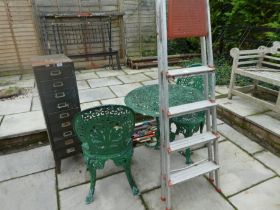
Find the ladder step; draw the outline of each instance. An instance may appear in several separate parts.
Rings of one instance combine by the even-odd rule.
[[[168,70],[167,75],[168,78],[183,77],[191,76],[201,74],[210,73],[214,73],[215,69],[207,66],[199,66],[197,67],[193,67],[177,69]]]
[[[206,110],[210,108],[214,107],[218,104],[216,102],[208,100],[202,100],[204,101],[199,101],[197,102],[180,105],[178,106],[170,107],[169,110],[168,116],[170,117],[174,117],[181,116],[187,114],[201,111]]]
[[[202,134],[201,134],[186,138],[178,140],[176,140],[170,143],[170,148],[169,146],[168,152],[172,152],[187,148],[193,146],[198,145],[203,143],[207,143],[218,139],[219,137],[219,135],[211,132],[207,132]]]
[[[175,184],[183,182],[193,178],[210,172],[219,169],[219,166],[214,163],[210,161],[206,161],[198,164],[197,165],[195,164],[191,167],[178,171],[174,172],[170,175],[169,186],[175,185]]]

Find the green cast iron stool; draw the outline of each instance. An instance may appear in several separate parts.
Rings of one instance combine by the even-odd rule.
[[[176,126],[176,130],[174,136],[180,134],[178,133],[182,133],[184,136],[186,138],[191,136],[199,130],[201,134],[202,133],[205,122],[205,112],[196,112],[198,113],[188,114],[183,116],[177,117],[172,119],[172,121]],[[204,85],[203,76],[192,76],[194,77],[181,78],[177,79],[176,84],[188,87],[191,87],[198,90],[202,93],[204,93]],[[191,152],[190,148],[187,148],[185,152],[186,161],[187,165],[192,163],[191,156]],[[201,64],[192,64],[187,67],[194,67],[201,66]]]
[[[82,143],[82,147],[85,163],[91,175],[90,184],[90,189],[86,199],[87,204],[91,203],[93,200],[96,178],[96,169],[103,169],[106,161],[111,159],[118,166],[123,166],[132,191],[134,195],[138,195],[139,191],[131,175],[131,162],[133,151],[131,136],[133,135],[135,123],[135,115],[133,110],[125,106],[117,105],[107,105],[105,106],[99,106],[85,110],[77,114],[73,120],[74,130],[78,138]]]

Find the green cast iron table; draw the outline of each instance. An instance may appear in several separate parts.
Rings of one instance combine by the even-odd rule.
[[[159,85],[147,85],[149,86],[144,86],[133,90],[126,95],[125,100],[125,104],[136,112],[145,115],[149,116],[156,117],[157,121],[159,116]],[[169,84],[169,106],[176,106],[203,100],[204,98],[203,94],[198,90],[190,87],[186,87],[179,85],[173,84]],[[199,120],[199,115],[194,116],[190,113],[190,118],[193,118],[192,121],[193,126],[197,127],[201,121],[201,117]],[[158,148],[159,144],[159,132],[157,131],[157,145],[154,147]],[[191,136],[193,133],[189,131],[187,136]],[[197,129],[187,129],[194,132]],[[171,137],[171,141],[174,140],[175,136]],[[158,131],[159,131],[159,126],[158,127]]]

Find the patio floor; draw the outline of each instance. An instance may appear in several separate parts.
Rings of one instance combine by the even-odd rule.
[[[78,210],[88,209],[97,210],[162,210],[163,206],[160,200],[160,184],[159,180],[160,168],[159,151],[143,146],[135,148],[132,166],[134,178],[141,192],[140,196],[134,197],[131,192],[124,173],[122,169],[116,167],[109,161],[104,170],[98,172],[98,180],[96,184],[95,201],[87,206],[84,201],[89,187],[89,178],[81,156],[72,157],[62,161],[62,174],[55,174],[54,163],[50,146],[43,146],[32,149],[0,156],[0,196],[1,210]],[[258,210],[280,210],[280,158],[276,156],[220,120],[218,130],[222,135],[220,140],[221,182],[222,193],[216,192],[211,184],[202,176],[174,187],[172,192],[173,200],[173,210],[183,210],[187,209],[194,210],[229,210],[234,209],[247,210],[251,209]],[[125,68],[121,71],[102,70],[96,71],[78,71],[77,76],[80,99],[82,109],[102,104],[123,104],[124,96],[131,90],[142,85],[153,84],[157,82],[157,69],[133,70]],[[35,84],[33,74],[4,77],[0,77],[0,80],[13,81],[14,85],[29,88],[29,94],[9,100],[0,101],[0,140],[21,135],[27,135],[45,130],[45,125]],[[220,106],[224,107],[262,126],[275,134],[280,135],[280,119],[277,115],[240,98],[236,97],[232,101],[222,98],[218,100]],[[204,159],[206,154],[205,148],[200,148],[193,151],[192,157],[194,161]],[[184,157],[175,153],[172,157],[175,167],[184,166]],[[217,97],[224,97],[227,93],[227,87],[216,87]]]
[[[96,184],[95,201],[87,206],[84,201],[89,188],[89,177],[80,155],[62,160],[62,174],[55,174],[52,153],[49,146],[43,146],[34,149],[0,156],[0,196],[1,210],[58,210],[81,210],[85,209],[98,210],[163,210],[163,205],[160,200],[160,184],[159,180],[160,166],[159,151],[143,146],[135,148],[132,165],[133,176],[141,192],[140,196],[133,196],[123,170],[114,166],[111,161],[107,163],[104,170],[98,171],[98,179]],[[174,187],[172,192],[174,210],[207,210],[211,209],[224,210],[238,209],[243,210],[253,209],[258,210],[278,210],[280,206],[280,158],[267,151],[226,124],[220,121],[218,129],[223,135],[220,142],[221,170],[221,183],[222,193],[216,192],[211,184],[202,176]],[[184,166],[184,157],[178,153],[171,156],[174,167]],[[206,154],[205,147],[193,151],[192,157],[195,161],[203,158]]]
[[[157,68],[153,68],[140,70],[134,70],[124,67],[122,71],[114,70],[108,70],[104,69],[94,70],[76,71],[77,85],[78,85],[81,108],[84,109],[103,104],[124,104],[124,98],[127,93],[136,88],[145,85],[154,84],[158,82],[157,79],[158,77]],[[12,99],[4,100],[0,100],[0,140],[37,133],[46,130],[46,128],[41,108],[40,101],[36,87],[33,74],[27,74],[23,75],[0,77],[0,81],[4,81],[12,84],[0,87],[1,90],[10,86],[15,86],[28,89],[28,92],[24,95]],[[223,87],[217,87],[217,91],[216,95],[220,97],[227,93],[227,88]]]

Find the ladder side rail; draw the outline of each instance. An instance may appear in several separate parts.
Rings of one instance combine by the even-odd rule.
[[[166,171],[165,167],[166,163],[164,151],[164,141],[165,137],[164,136],[165,132],[163,132],[164,130],[164,124],[161,122],[164,122],[164,114],[162,111],[161,107],[163,96],[163,92],[161,91],[163,87],[163,78],[161,69],[162,70],[163,69],[161,60],[162,56],[161,54],[162,50],[161,51],[162,47],[161,35],[160,30],[161,32],[160,13],[160,0],[156,0],[156,12],[157,32],[157,40],[158,68],[159,88],[159,95],[160,93],[159,100],[159,115],[160,131],[160,154],[161,174],[161,200],[164,201],[166,200],[166,187],[167,189],[166,182]]]
[[[208,64],[207,54],[206,39],[205,37],[200,37],[201,51],[201,55],[202,65],[205,66]],[[208,99],[209,97],[209,82],[208,75],[210,74],[205,74],[203,75],[204,83],[204,88],[205,98]],[[205,111],[206,117],[206,127],[208,133],[211,129],[211,123],[210,114],[210,110],[206,110],[208,111]],[[208,160],[211,161],[213,161],[213,151],[212,142],[208,142],[210,143],[207,143],[208,156]],[[214,175],[212,171],[211,173],[210,171],[209,176],[210,181],[213,181],[214,179]]]
[[[167,33],[166,12],[166,4],[164,0],[157,0],[156,3],[157,22],[158,28],[157,26],[158,54],[159,81],[160,103],[160,136],[162,163],[162,170],[164,179],[162,183],[163,184],[162,189],[162,198],[166,199],[166,204],[167,208],[171,209],[171,197],[170,190],[167,186],[167,183],[170,178],[170,173],[169,175],[170,167],[170,157],[167,152],[167,148],[169,148],[169,119],[167,115],[169,107],[168,86],[168,81],[166,75],[167,75],[168,67]]]
[[[214,66],[213,54],[212,43],[211,24],[211,22],[210,7],[209,0],[206,0],[207,16],[208,31],[209,31],[207,38],[208,58],[208,65],[212,67]],[[216,107],[213,107],[211,111],[212,113],[212,129],[213,133],[217,134],[217,114]],[[215,101],[215,74],[213,73],[208,76],[210,76],[211,84],[211,100],[214,101]],[[219,154],[218,143],[218,139],[214,141],[214,161],[218,166],[219,164]],[[218,191],[220,191],[220,184],[219,173],[219,169],[215,170],[215,184]]]

